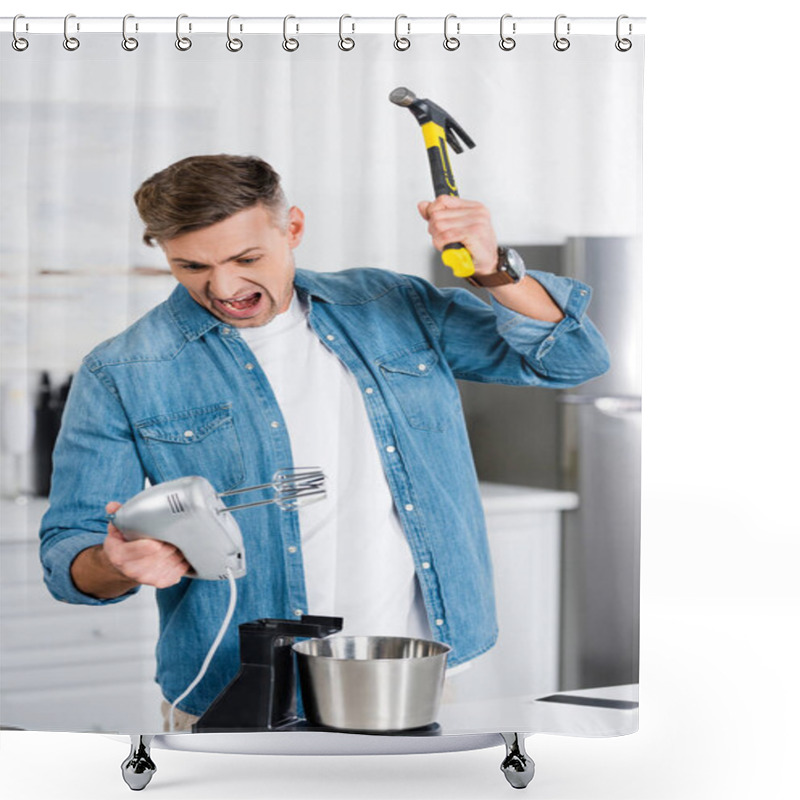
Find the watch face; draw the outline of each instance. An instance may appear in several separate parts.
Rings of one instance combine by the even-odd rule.
[[[511,278],[513,278],[514,282],[518,282],[525,276],[525,265],[521,257],[517,251],[511,248],[506,248],[505,253],[504,262],[501,268],[508,273]]]

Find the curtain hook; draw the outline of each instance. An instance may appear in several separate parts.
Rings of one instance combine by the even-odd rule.
[[[559,21],[562,19],[567,19],[567,15],[560,14],[555,17],[554,26],[554,34],[555,40],[553,45],[555,49],[561,52],[566,51],[570,46],[570,41],[564,36],[559,36]],[[566,23],[566,35],[569,36],[571,26],[569,22]]]
[[[13,37],[12,42],[12,47],[19,52],[26,50],[29,45],[28,40],[19,36],[17,32],[17,20],[27,18],[23,15],[19,14],[13,18],[12,29],[12,33]],[[26,24],[26,31],[27,29],[27,22]]]
[[[77,16],[74,14],[67,14],[64,19],[64,36],[63,47],[69,51],[76,51],[80,45],[80,41],[75,37],[69,36],[68,29],[68,20]],[[76,30],[79,30],[79,24],[76,23]]]
[[[339,40],[338,45],[341,50],[346,51],[352,50],[355,46],[355,42],[353,38],[343,36],[343,23],[345,19],[353,19],[349,14],[343,14],[339,20]],[[351,22],[352,28],[351,34],[355,32],[355,23]]]
[[[287,33],[288,29],[288,21],[296,19],[296,17],[292,15],[288,15],[284,17],[283,28],[283,37],[282,48],[288,52],[293,52],[299,48],[299,43],[298,39],[288,37]],[[299,24],[296,24],[296,32],[299,32]]]
[[[618,51],[622,52],[626,52],[631,49],[632,43],[630,39],[626,38],[621,38],[620,32],[621,28],[621,20],[630,18],[626,15],[620,15],[616,21],[616,39],[615,46]],[[628,35],[632,35],[632,24],[628,22]]]
[[[121,45],[123,49],[130,52],[136,50],[138,47],[139,43],[136,38],[128,36],[127,31],[127,20],[135,18],[133,14],[127,14],[123,17],[122,26],[122,40]],[[135,25],[137,32],[138,30],[138,24]]]
[[[231,21],[240,18],[236,15],[232,15],[228,17],[227,24],[227,38],[226,47],[231,52],[237,52],[242,49],[243,43],[241,39],[231,37]],[[242,29],[240,25],[240,31]]]
[[[180,28],[180,23],[182,19],[188,18],[188,14],[179,14],[176,19],[176,40],[175,44],[176,48],[182,51],[186,51],[192,47],[192,40],[189,38],[181,35]],[[191,31],[191,22],[189,25],[189,31]]]
[[[503,14],[500,20],[500,39],[499,46],[502,50],[507,51],[513,50],[516,45],[516,41],[513,37],[505,35],[504,30],[505,20],[512,18],[512,14]],[[516,34],[516,23],[512,21],[512,33]]]
[[[395,36],[394,47],[399,51],[404,51],[410,48],[411,42],[409,38],[399,36],[399,19],[407,19],[406,15],[400,14],[395,19]],[[407,36],[410,35],[410,23],[407,22]]]
[[[456,14],[449,14],[445,17],[444,24],[444,40],[443,44],[444,48],[450,51],[456,51],[460,46],[460,41],[456,36],[450,37],[448,31],[449,19],[457,19]],[[456,22],[456,34],[460,34],[460,22]]]

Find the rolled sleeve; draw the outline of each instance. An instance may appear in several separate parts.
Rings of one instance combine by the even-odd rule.
[[[602,336],[586,314],[592,295],[592,288],[577,280],[539,271],[529,271],[528,275],[542,285],[564,314],[564,318],[555,324],[533,319],[506,308],[492,296],[491,302],[497,321],[497,330],[512,348],[524,356],[537,372],[550,378],[554,385],[572,386],[601,375],[609,369],[610,363],[608,351]]]
[[[81,592],[72,581],[69,567],[64,569],[65,565],[71,565],[77,555],[83,550],[101,544],[105,534],[75,531],[64,531],[52,535],[46,546],[42,547],[40,555],[46,583],[53,597],[61,602],[92,605],[104,605],[121,601],[138,591],[140,587],[136,586],[124,594],[114,598],[102,599]]]

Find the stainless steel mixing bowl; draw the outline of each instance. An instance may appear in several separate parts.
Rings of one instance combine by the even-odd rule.
[[[332,636],[319,639],[310,639],[295,644],[302,696],[307,719],[310,723],[341,730],[372,732],[394,732],[426,726],[435,722],[441,698],[449,646],[433,641],[402,637]]]

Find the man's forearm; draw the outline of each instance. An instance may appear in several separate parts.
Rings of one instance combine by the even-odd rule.
[[[564,319],[564,314],[541,284],[531,276],[527,275],[517,284],[508,284],[488,289],[497,301],[511,310],[528,317],[546,322],[556,323]]]
[[[82,550],[75,558],[70,568],[71,578],[76,587],[85,594],[101,599],[111,599],[121,596],[139,584],[126,576],[112,565],[105,553],[102,544]]]

